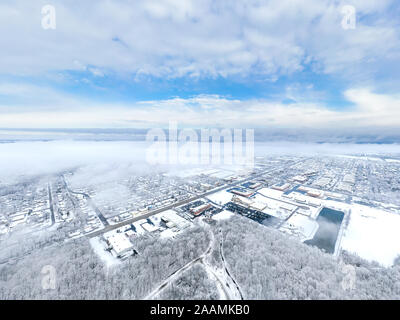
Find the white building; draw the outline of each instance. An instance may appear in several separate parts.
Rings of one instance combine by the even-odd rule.
[[[106,240],[108,244],[112,249],[115,253],[117,257],[123,258],[133,253],[133,245],[124,233],[115,233],[106,239]]]

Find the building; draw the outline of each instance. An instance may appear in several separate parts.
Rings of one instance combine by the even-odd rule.
[[[286,183],[280,186],[273,186],[270,188],[281,191],[285,191],[290,188],[290,184]]]
[[[176,227],[180,230],[182,230],[190,226],[191,224],[189,221],[182,217],[178,215],[175,211],[170,209],[166,211],[162,212],[160,219],[160,223],[168,228],[172,228]]]
[[[108,244],[110,249],[115,252],[116,256],[120,258],[125,258],[132,254],[134,250],[133,249],[133,245],[124,233],[115,233],[106,239],[107,244]]]
[[[247,198],[253,195],[254,193],[254,192],[247,190],[240,190],[235,189],[231,190],[231,193],[235,193],[234,194],[242,196]]]
[[[207,210],[211,208],[212,206],[211,204],[207,203],[190,209],[190,211],[194,216],[198,216],[203,213]]]
[[[253,201],[250,199],[244,198],[244,197],[242,198],[235,196],[232,198],[232,202],[248,208],[253,205],[254,201]]]
[[[292,180],[298,182],[303,183],[307,181],[308,179],[308,177],[304,176],[296,176],[292,178]]]
[[[159,228],[152,223],[146,222],[142,224],[141,223],[141,227],[146,231],[149,232],[153,232],[159,230]]]
[[[251,189],[255,189],[261,186],[262,184],[258,182],[252,184],[248,187]]]
[[[322,192],[315,190],[309,190],[307,193],[307,195],[313,197],[317,198],[322,196]]]

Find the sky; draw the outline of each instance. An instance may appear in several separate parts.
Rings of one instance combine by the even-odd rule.
[[[0,128],[135,128],[166,127],[171,120],[183,127],[274,128],[311,128],[373,133],[391,130],[396,133],[400,125],[400,13],[400,3],[394,0],[350,0],[346,1],[310,0],[306,1],[284,0],[261,1],[201,0],[161,0],[147,1],[113,0],[84,1],[36,0],[2,0],[0,6]],[[48,14],[42,12],[43,5],[52,5],[55,10],[55,29],[44,29],[42,23]],[[353,6],[355,10],[355,26],[350,28],[343,6]]]

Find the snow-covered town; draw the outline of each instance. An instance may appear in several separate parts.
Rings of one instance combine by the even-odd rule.
[[[335,257],[339,257],[342,250],[354,253],[365,259],[377,262],[385,266],[391,266],[400,253],[399,243],[400,213],[400,200],[397,196],[400,185],[400,160],[388,157],[345,156],[313,157],[276,156],[257,158],[255,167],[251,169],[227,167],[205,168],[198,167],[186,169],[177,173],[160,171],[144,175],[121,176],[116,172],[102,179],[88,179],[90,169],[83,167],[46,177],[39,177],[13,185],[2,185],[1,192],[0,241],[4,241],[15,232],[23,232],[28,238],[47,230],[63,230],[64,234],[58,241],[66,241],[83,237],[89,238],[95,252],[106,263],[119,263],[129,257],[141,254],[134,244],[143,235],[173,240],[195,225],[207,224],[239,215],[255,221],[267,227],[276,229],[288,236],[310,245],[316,246]]]

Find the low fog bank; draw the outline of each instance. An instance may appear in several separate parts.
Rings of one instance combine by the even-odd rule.
[[[362,129],[328,128],[323,129],[299,128],[254,128],[254,138],[256,142],[272,142],[289,141],[295,143],[327,143],[334,144],[338,143],[343,144],[387,144],[400,143],[400,133],[398,128],[389,127],[385,128],[370,127]],[[46,141],[63,140],[67,139],[79,141],[146,141],[146,135],[151,132],[151,128],[78,128],[74,129],[62,128],[47,128],[36,129],[28,128],[24,129],[20,128],[0,128],[0,143],[4,142],[37,141]],[[171,133],[169,125],[159,128],[165,133],[167,140]],[[233,132],[233,128],[209,128],[220,130],[229,130]],[[195,129],[193,128],[199,138],[201,135],[201,129]],[[177,131],[180,132],[186,128],[178,124]],[[245,134],[245,128],[237,128],[242,130],[242,134]]]
[[[192,166],[189,164],[184,166],[179,164],[159,166],[150,165],[146,160],[146,152],[151,144],[139,141],[85,141],[60,140],[56,141],[26,141],[10,143],[0,143],[0,163],[1,167],[0,174],[0,182],[9,183],[21,176],[26,177],[37,175],[51,174],[77,167],[88,167],[93,169],[91,173],[97,176],[106,175],[110,167],[120,167],[120,171],[128,173],[139,173],[150,172],[155,168],[170,171]],[[254,156],[299,155],[360,155],[400,157],[400,144],[367,144],[301,143],[282,141],[276,142],[255,142],[254,147]],[[221,145],[221,153],[223,150],[223,145]],[[201,166],[196,163],[196,167]]]
[[[2,169],[0,172],[0,180],[5,183],[8,180],[15,180],[22,176],[27,177],[38,175],[53,174],[65,170],[85,166],[102,168],[101,173],[102,175],[109,166],[130,162],[135,164],[138,172],[145,169],[144,156],[146,148],[144,142],[115,142],[73,141],[51,141],[47,142],[27,142],[5,143],[0,144],[0,152],[2,156],[0,159],[0,165]]]
[[[373,144],[345,143],[307,143],[287,141],[272,141],[270,142],[255,142],[255,155],[260,156],[277,155],[281,154],[288,155],[354,155],[385,156],[390,155],[394,157],[400,157],[400,144]]]

